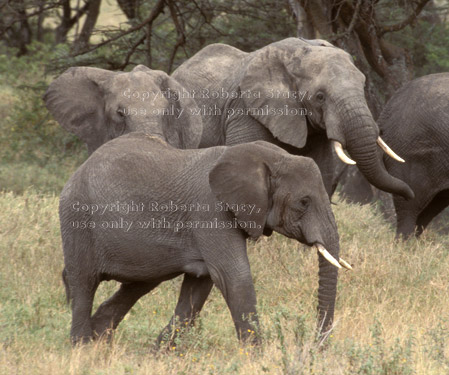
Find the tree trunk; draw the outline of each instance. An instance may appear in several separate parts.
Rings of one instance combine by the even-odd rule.
[[[70,28],[71,13],[70,0],[62,0],[62,6],[63,12],[61,22],[59,26],[57,27],[55,31],[56,35],[55,39],[57,44],[60,43],[65,42],[67,34]]]
[[[19,0],[15,2],[14,7],[21,21],[17,35],[17,40],[19,49],[18,56],[26,55],[27,51],[27,44],[31,43],[32,35],[30,26],[28,21],[25,4],[23,0]]]
[[[132,19],[136,17],[136,12],[138,4],[137,0],[117,0],[117,3],[120,8],[126,16],[128,19]]]
[[[37,23],[37,25],[36,40],[40,42],[44,41],[43,40],[43,22],[45,17],[44,10],[45,1],[43,0],[39,0],[39,4],[38,9],[39,7],[39,13]]]
[[[74,52],[78,52],[86,48],[89,44],[89,40],[96,24],[99,15],[101,3],[101,0],[91,0],[88,2],[87,15],[82,30],[79,36],[74,43],[73,48]]]

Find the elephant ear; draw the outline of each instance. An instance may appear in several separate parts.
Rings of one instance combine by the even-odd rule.
[[[87,67],[74,67],[67,70],[50,84],[44,96],[45,104],[49,111],[63,128],[76,135],[88,145],[89,152],[100,146],[104,141],[107,130],[105,125],[104,104],[103,96],[100,86],[102,82],[110,78],[114,73],[103,69]]]
[[[256,239],[262,235],[266,224],[270,200],[269,196],[270,186],[270,170],[263,156],[271,150],[255,144],[242,144],[232,147],[228,147],[209,174],[209,183],[212,191],[217,198],[224,204],[228,204],[231,210],[234,214],[241,228],[247,232],[250,238]],[[254,205],[255,209],[251,213],[237,209],[243,205]]]
[[[307,124],[304,109],[292,93],[302,89],[295,86],[294,77],[287,72],[286,64],[300,64],[300,59],[274,45],[270,45],[258,51],[254,52],[254,56],[247,66],[240,83],[244,103],[247,108],[260,109],[251,111],[251,116],[267,127],[274,137],[283,142],[299,148],[304,147],[307,137]],[[289,109],[289,113],[285,113],[285,109]],[[244,95],[248,91],[251,95]],[[277,93],[280,97],[276,98]]]

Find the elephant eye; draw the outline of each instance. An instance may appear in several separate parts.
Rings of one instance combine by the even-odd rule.
[[[311,201],[309,197],[304,197],[298,201],[298,207],[299,211],[304,212],[307,210],[310,204],[310,200]]]
[[[177,102],[179,100],[179,96],[178,96],[177,92],[171,89],[168,89],[168,99],[173,102]]]
[[[323,93],[322,92],[318,92],[316,95],[316,97],[317,101],[321,103],[325,101],[325,97]]]

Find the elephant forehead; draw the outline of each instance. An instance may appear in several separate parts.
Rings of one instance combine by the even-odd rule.
[[[339,73],[350,73],[354,74],[356,72],[361,73],[355,66],[350,55],[346,52],[340,49],[324,47],[314,47],[310,53],[304,55],[301,62],[306,65],[306,69],[310,69],[316,72]]]
[[[301,179],[305,179],[311,181],[320,177],[320,171],[317,165],[314,160],[308,157],[288,155],[290,156],[283,158],[282,164],[283,168],[281,168],[286,175],[295,180]]]
[[[159,84],[157,79],[150,76],[149,74],[141,72],[133,72],[131,73],[126,73],[120,74],[114,77],[112,81],[111,88],[112,91],[129,89],[133,92],[138,91],[156,92],[160,90]]]

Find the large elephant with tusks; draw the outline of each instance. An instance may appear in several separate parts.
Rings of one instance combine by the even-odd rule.
[[[407,199],[413,198],[413,192],[407,184],[388,173],[378,154],[379,146],[393,157],[399,159],[379,137],[379,130],[369,110],[364,94],[365,77],[354,65],[352,57],[344,51],[323,40],[306,40],[299,38],[289,38],[272,44],[253,52],[247,53],[225,44],[213,44],[206,47],[181,65],[172,75],[195,99],[203,115],[203,133],[199,147],[208,147],[218,145],[232,145],[259,140],[264,140],[275,144],[294,154],[312,157],[320,168],[327,192],[330,196],[335,188],[335,167],[334,148],[340,158],[346,163],[357,164],[358,168],[371,184],[382,190],[397,194]],[[344,148],[349,153],[350,158],[343,152]]]

